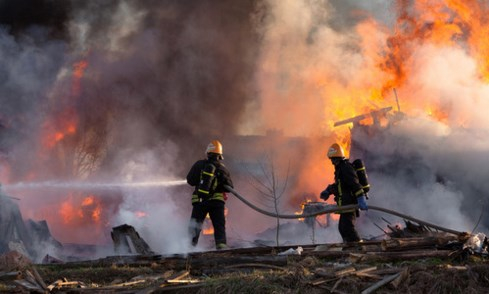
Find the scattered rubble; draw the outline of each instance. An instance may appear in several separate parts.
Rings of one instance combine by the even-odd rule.
[[[151,249],[144,239],[140,237],[137,231],[130,225],[125,224],[113,228],[111,234],[112,239],[114,243],[114,249],[116,253],[121,254],[130,254],[153,255],[155,254]]]
[[[185,255],[162,256],[154,253],[133,227],[126,224],[113,228],[112,235],[116,255],[92,260],[83,260],[46,255],[41,264],[34,265],[27,256],[14,250],[0,256],[0,291],[24,293],[90,293],[94,291],[115,292],[142,291],[146,293],[162,292],[183,293],[216,292],[232,292],[237,289],[249,287],[248,292],[289,292],[299,289],[313,293],[322,293],[326,290],[332,293],[415,292],[445,292],[451,289],[468,289],[472,292],[488,292],[489,288],[488,240],[484,233],[470,234],[466,233],[454,234],[438,231],[406,221],[406,228],[390,225],[385,240],[366,240],[361,242],[284,246],[265,246],[189,253]],[[446,278],[455,274],[461,278]]]
[[[57,292],[86,293],[97,291],[143,291],[147,293],[161,292],[184,293],[214,292],[234,289],[233,283],[246,283],[245,287],[255,287],[249,291],[291,291],[299,289],[313,293],[322,293],[326,290],[332,293],[385,293],[394,291],[403,292],[443,292],[452,288],[469,289],[473,292],[489,292],[489,266],[487,252],[478,248],[487,248],[487,238],[476,250],[471,244],[476,240],[481,240],[484,234],[468,235],[455,235],[431,232],[428,236],[420,236],[408,238],[394,238],[353,243],[341,243],[293,246],[244,248],[190,253],[186,255],[174,255],[168,256],[135,254],[110,256],[94,260],[33,265],[28,258],[14,251],[0,257],[0,290],[37,293]],[[446,279],[455,274],[461,278]]]

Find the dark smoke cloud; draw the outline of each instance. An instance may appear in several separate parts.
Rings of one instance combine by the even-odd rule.
[[[115,131],[114,144],[128,148],[145,146],[149,149],[163,141],[171,141],[181,148],[175,155],[185,160],[187,154],[201,154],[211,137],[220,137],[234,133],[241,120],[243,113],[252,94],[250,87],[257,41],[248,19],[253,10],[253,2],[232,3],[225,1],[211,1],[129,2],[129,6],[121,8],[122,4],[118,1],[119,10],[111,5],[100,5],[95,1],[84,5],[80,13],[75,13],[75,21],[88,14],[94,21],[90,23],[86,37],[89,43],[93,43],[94,50],[88,53],[89,73],[96,75],[97,79],[84,81],[84,97],[103,97],[118,123],[113,126]],[[140,19],[133,24],[138,28],[121,28],[120,19],[132,22],[139,14]],[[106,116],[107,112],[103,110],[97,115]]]
[[[2,160],[2,181],[8,182],[76,179],[144,181],[164,177],[180,178],[185,175],[193,161],[203,156],[206,145],[214,138],[225,138],[235,133],[253,99],[253,75],[259,39],[250,19],[255,10],[255,1],[13,1],[1,3],[0,36],[0,117],[3,127],[1,134]],[[180,217],[177,210],[189,199],[180,197],[174,204],[175,192],[141,193],[122,191],[116,195],[106,195],[114,207],[122,208],[112,220],[114,226],[133,219],[135,209],[150,208],[156,220],[147,220],[151,232],[163,236],[167,235],[164,230],[151,230],[153,225],[170,229],[186,225],[187,216]],[[42,207],[44,203],[60,203],[65,201],[64,192],[42,194],[34,200],[21,202],[27,217],[46,218],[45,211],[28,206]],[[43,144],[46,134],[62,130],[70,119],[77,122],[76,134],[68,134],[50,149]],[[51,222],[54,237],[64,234],[60,222]],[[75,78],[75,68],[81,61],[87,64],[80,78]],[[106,231],[104,236],[93,236],[95,242],[106,239]],[[190,195],[186,189],[178,194]],[[142,198],[134,203],[132,197]],[[50,206],[53,212],[58,208]]]
[[[185,170],[189,163],[186,154],[201,155],[208,141],[234,133],[252,96],[252,75],[258,40],[249,19],[254,10],[254,1],[235,3],[224,1],[77,1],[61,5],[56,1],[20,1],[3,3],[2,21],[9,29],[2,32],[2,60],[16,60],[16,64],[3,64],[1,75],[5,78],[1,89],[4,109],[1,114],[8,120],[17,118],[15,113],[29,111],[29,120],[40,122],[48,116],[60,116],[68,109],[74,109],[80,120],[79,129],[86,133],[74,141],[80,141],[91,132],[97,133],[97,144],[108,144],[108,135],[112,145],[103,164],[107,170],[118,165],[119,152],[125,156],[138,149],[160,149],[169,144],[179,146],[173,156],[181,158]],[[88,65],[81,83],[81,91],[78,96],[68,100],[61,97],[70,95],[70,79],[59,77],[63,70],[71,70],[72,63],[87,59]],[[23,77],[15,77],[16,67],[27,66],[27,62],[33,62],[34,70],[26,69],[22,71]],[[67,30],[71,34],[62,40],[53,37],[51,32],[57,32],[57,37]],[[24,126],[19,126],[18,132],[36,132]],[[40,107],[46,102],[49,91],[52,96],[48,107]],[[28,59],[21,65],[21,57]],[[183,173],[183,169],[177,168],[177,172]],[[12,35],[22,36],[20,40]],[[30,78],[27,82],[19,79]],[[33,27],[41,28],[34,32]]]
[[[17,172],[22,176],[27,168],[22,162],[33,162],[32,146],[37,144],[37,136],[33,136],[38,126],[42,124],[43,110],[48,100],[47,93],[50,89],[64,61],[63,56],[59,56],[59,52],[63,52],[67,47],[63,42],[44,39],[45,43],[41,41],[45,36],[41,30],[37,36],[39,42],[34,42],[28,37],[21,37],[18,41],[5,30],[0,28],[0,122],[3,126],[1,134],[1,150],[4,156],[15,157],[17,153],[21,161],[15,165],[19,170],[13,169],[14,177]]]
[[[11,34],[16,35],[21,35],[32,29],[33,26],[41,27],[48,30],[49,35],[53,38],[63,38],[67,36],[67,28],[66,23],[69,19],[70,1],[44,0],[5,0],[0,2],[0,24],[7,27]]]

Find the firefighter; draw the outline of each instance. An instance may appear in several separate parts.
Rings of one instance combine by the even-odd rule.
[[[233,186],[229,171],[221,161],[223,158],[223,151],[222,144],[217,140],[212,140],[207,147],[206,152],[207,159],[199,160],[193,164],[186,178],[189,185],[195,187],[192,197],[192,206],[193,206],[189,228],[193,246],[197,245],[204,220],[209,213],[214,230],[214,236],[216,249],[223,249],[228,248],[226,239],[225,224],[225,202],[227,199],[225,185]]]
[[[320,198],[326,201],[332,193],[335,197],[335,200],[338,206],[354,204],[358,204],[361,211],[362,210],[368,210],[365,193],[353,166],[345,156],[343,149],[338,143],[333,143],[329,149],[327,155],[334,166],[335,170],[335,180],[334,184],[330,184],[325,190],[320,193]],[[341,236],[344,242],[356,242],[361,240],[355,228],[356,218],[359,215],[357,210],[340,212],[340,217],[338,227]]]

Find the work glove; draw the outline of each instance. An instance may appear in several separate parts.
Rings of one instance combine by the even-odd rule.
[[[322,199],[326,201],[329,197],[331,194],[335,194],[336,188],[337,187],[333,184],[329,184],[325,190],[321,192],[320,197]]]
[[[368,208],[366,200],[366,196],[365,195],[361,195],[363,196],[357,197],[357,200],[360,210],[368,210]]]
[[[330,194],[328,190],[329,189],[326,189],[320,193],[320,198],[324,200],[325,201],[329,198]]]

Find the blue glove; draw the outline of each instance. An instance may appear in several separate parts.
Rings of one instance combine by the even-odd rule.
[[[357,199],[360,210],[368,210],[368,208],[365,195],[363,195],[357,198]]]
[[[329,190],[327,189],[326,189],[320,193],[320,198],[326,201],[329,198],[330,194]]]

